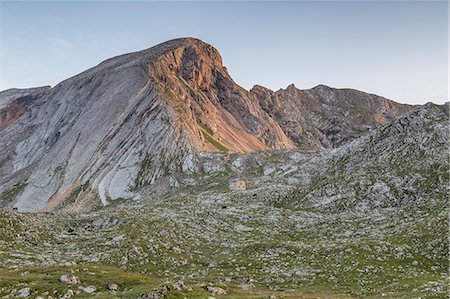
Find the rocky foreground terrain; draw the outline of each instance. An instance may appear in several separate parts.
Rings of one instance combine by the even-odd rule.
[[[179,39],[146,50],[113,58],[54,87],[0,92],[0,218],[0,298],[212,298],[448,298],[448,105],[427,104],[413,107],[354,90],[340,90],[322,86],[302,91],[290,85],[286,90],[272,91],[258,85],[248,92],[234,83],[223,66],[217,50],[196,39]],[[230,191],[230,180],[238,177],[248,182],[246,191]]]

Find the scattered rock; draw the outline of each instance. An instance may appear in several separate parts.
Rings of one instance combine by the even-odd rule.
[[[19,298],[25,298],[30,296],[30,288],[28,287],[24,287],[26,288],[23,288],[19,290],[15,293],[15,296]]]
[[[185,285],[183,281],[179,281],[177,282],[172,284],[173,289],[179,291],[192,291],[192,288],[188,286]]]
[[[79,284],[81,283],[80,279],[76,276],[72,274],[65,274],[60,277],[60,282],[65,283],[71,285]]]
[[[159,299],[164,298],[169,294],[170,290],[170,288],[166,285],[164,285],[164,286],[156,288],[150,293],[141,295],[138,299]]]
[[[85,287],[79,286],[78,288],[84,292],[90,294],[94,293],[97,289],[95,286],[91,286]]]
[[[60,298],[63,299],[67,299],[71,298],[74,294],[73,290],[69,289],[66,293],[67,294],[65,294]]]
[[[110,283],[109,285],[108,283],[107,289],[111,291],[117,291],[118,289],[118,285],[114,283]]]
[[[212,294],[221,295],[225,295],[228,293],[225,290],[219,287],[215,287],[207,286],[206,290],[212,293]]]
[[[179,281],[177,282],[172,284],[173,288],[178,291],[181,291],[182,290],[184,286],[184,282],[183,281]]]

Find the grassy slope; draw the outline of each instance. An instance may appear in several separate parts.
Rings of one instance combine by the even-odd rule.
[[[29,287],[32,296],[41,296],[49,294],[55,297],[65,295],[69,289],[74,291],[78,291],[78,286],[95,286],[97,289],[95,296],[97,298],[136,298],[141,295],[152,292],[152,290],[160,286],[165,285],[171,286],[175,281],[169,282],[159,278],[155,278],[133,272],[127,271],[114,267],[98,265],[89,265],[85,266],[57,267],[39,267],[25,268],[18,270],[0,270],[0,295],[10,294],[11,286],[15,286],[15,289],[20,289],[25,286]],[[337,298],[337,295],[332,293],[314,293],[310,292],[290,291],[279,292],[273,291],[253,290],[249,291],[233,288],[227,288],[227,294],[221,296],[215,295],[216,298],[266,298],[270,295],[274,295],[280,298]],[[184,283],[192,288],[192,290],[177,291],[172,288],[167,299],[184,298],[187,296],[190,298],[204,298],[212,295],[204,289],[204,285],[187,281]],[[75,275],[80,278],[81,284],[73,286],[61,283],[59,280],[60,276],[69,273],[69,269]],[[113,283],[118,284],[118,289],[115,293],[108,290],[108,284]],[[93,295],[81,292],[74,297],[77,298],[91,298]]]

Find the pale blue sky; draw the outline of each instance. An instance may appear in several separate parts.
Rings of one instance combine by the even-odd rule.
[[[374,93],[402,102],[418,104],[430,101],[441,103],[448,100],[448,2],[427,1],[371,2],[365,1],[321,2],[186,2],[69,2],[65,1],[43,2],[5,2],[0,0],[0,23],[1,27],[0,46],[1,69],[0,90],[15,87],[52,86],[112,56],[143,49],[173,38],[190,36],[199,38],[215,46],[222,55],[224,63],[237,83],[249,90],[255,83],[277,90],[293,83],[299,88],[310,88],[318,84],[354,88]]]

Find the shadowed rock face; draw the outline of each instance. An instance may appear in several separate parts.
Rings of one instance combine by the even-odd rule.
[[[78,197],[86,199],[80,206],[90,206],[98,195],[104,205],[111,198],[137,197],[136,191],[164,177],[171,177],[184,168],[193,167],[193,156],[200,151],[220,151],[249,152],[259,150],[299,148],[313,150],[339,146],[348,140],[360,136],[369,129],[392,120],[412,108],[380,97],[353,90],[338,90],[322,86],[307,90],[299,90],[292,86],[276,92],[260,87],[254,87],[250,93],[237,85],[230,77],[217,50],[197,39],[188,38],[169,41],[146,50],[112,58],[80,74],[62,82],[53,88],[47,87],[23,90],[8,90],[0,93],[0,204],[5,207],[15,207],[22,211],[52,210],[67,198]]]
[[[379,125],[385,124],[394,120],[412,109],[411,105],[400,104],[376,95],[368,94],[357,90],[347,89],[337,89],[322,85],[317,86],[311,89],[303,90],[297,89],[293,84],[284,89],[275,92],[260,86],[254,86],[250,92],[256,95],[262,108],[279,124],[285,134],[295,143],[296,147],[307,149],[319,149],[337,147],[364,134],[369,130]]]

